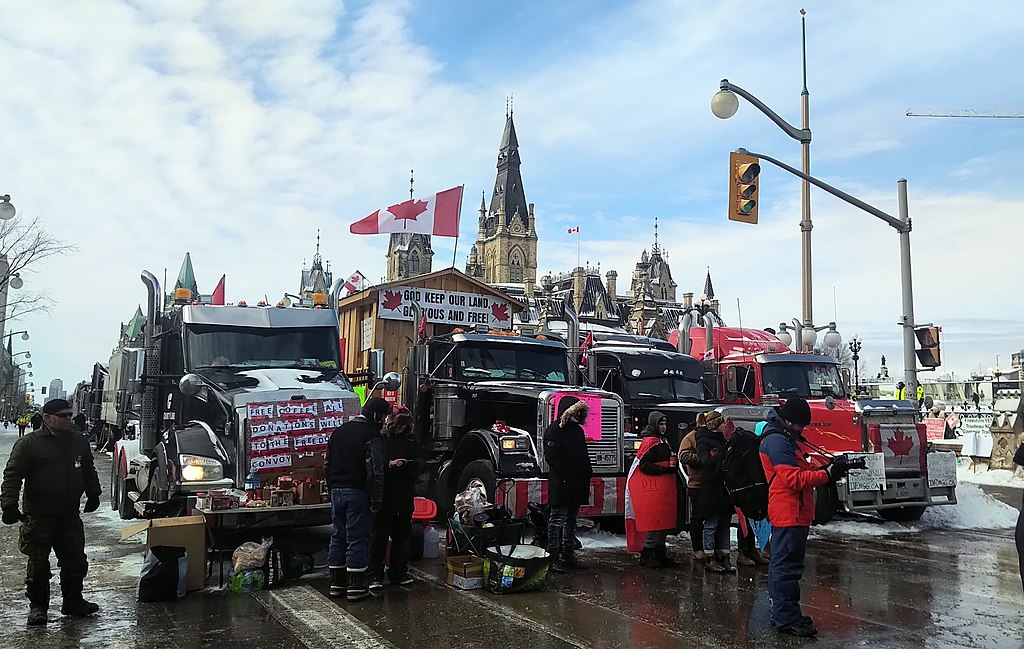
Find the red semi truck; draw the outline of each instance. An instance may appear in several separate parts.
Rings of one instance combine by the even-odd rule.
[[[811,455],[824,460],[824,454],[814,450],[811,444],[831,454],[846,453],[866,458],[867,470],[852,471],[849,477],[816,492],[816,520],[824,523],[838,511],[876,511],[885,519],[906,521],[918,519],[929,505],[955,504],[956,471],[954,454],[929,450],[916,402],[888,400],[852,401],[844,374],[837,360],[831,356],[794,352],[774,335],[763,330],[726,327],[688,328],[680,342],[675,331],[669,341],[704,363],[705,385],[724,413],[738,424],[753,430],[757,418],[767,416],[769,409],[791,394],[806,398],[812,410],[812,423],[803,431]],[[762,412],[750,406],[762,406]]]

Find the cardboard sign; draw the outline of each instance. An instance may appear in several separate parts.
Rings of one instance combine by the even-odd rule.
[[[487,295],[425,288],[399,287],[383,289],[378,292],[378,318],[410,321],[414,319],[414,305],[418,305],[429,323],[451,324],[471,327],[478,324],[482,324],[492,328],[511,329],[511,307],[510,302]]]
[[[944,439],[946,420],[942,418],[929,418],[924,420],[926,427],[926,438],[928,441]]]
[[[957,483],[956,464],[956,455],[951,452],[935,452],[927,454],[927,461],[928,483],[929,488],[938,487],[955,487]]]
[[[602,424],[601,409],[601,397],[584,393],[576,393],[566,392],[556,394],[553,399],[554,412],[556,418],[559,411],[558,406],[562,399],[570,396],[575,398],[588,404],[589,408],[589,413],[583,428],[587,441],[600,441],[602,437],[601,422]]]
[[[656,530],[670,530],[676,527],[677,501],[676,478],[674,474],[646,475],[637,468],[630,472],[626,487],[632,505],[636,530],[642,532]]]
[[[885,489],[885,474],[884,455],[880,453],[850,453],[848,457],[860,457],[864,459],[866,464],[866,470],[850,470],[847,479],[848,491],[872,491]]]

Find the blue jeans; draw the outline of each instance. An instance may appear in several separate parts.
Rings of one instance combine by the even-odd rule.
[[[730,529],[731,516],[724,514],[719,514],[703,520],[703,546],[706,553],[714,551],[729,553],[731,548]]]
[[[334,531],[331,538],[328,551],[328,562],[330,566],[346,566],[352,569],[366,568],[369,561],[369,548],[373,519],[370,509],[369,494],[364,490],[349,488],[336,488],[331,490],[332,516]]]
[[[809,527],[772,527],[771,554],[768,577],[768,590],[771,601],[771,616],[773,625],[778,628],[787,626],[800,621],[802,615],[800,605],[800,581],[803,572]]]

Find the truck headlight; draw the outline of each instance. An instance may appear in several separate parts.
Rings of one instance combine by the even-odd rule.
[[[208,481],[219,480],[224,477],[223,465],[218,461],[212,458],[185,454],[179,455],[179,463],[181,467],[181,477],[184,482]]]
[[[500,439],[500,447],[503,452],[516,453],[528,452],[530,449],[530,440],[525,436],[502,436]]]

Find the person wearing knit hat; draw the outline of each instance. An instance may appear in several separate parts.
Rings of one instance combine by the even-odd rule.
[[[701,466],[701,484],[698,496],[698,514],[703,520],[703,546],[705,557],[705,566],[708,571],[718,573],[735,572],[730,559],[731,546],[730,527],[732,508],[725,497],[724,475],[720,467],[726,448],[726,441],[722,430],[725,419],[719,411],[708,411],[703,415],[704,425],[696,430],[696,447]]]
[[[798,445],[803,429],[811,423],[812,415],[809,405],[801,396],[789,396],[783,405],[772,410],[768,417],[763,432],[760,447],[761,459],[769,489],[768,517],[772,526],[771,547],[768,582],[772,624],[778,632],[803,637],[812,637],[818,633],[811,618],[802,614],[799,601],[800,593],[799,583],[803,572],[809,529],[815,512],[814,489],[829,483],[830,473],[810,463]]]
[[[386,455],[386,462],[384,474],[383,496],[380,509],[375,515],[370,550],[370,579],[369,590],[372,595],[380,595],[383,590],[384,566],[389,538],[391,542],[390,560],[388,567],[388,577],[391,584],[404,586],[412,584],[413,580],[408,571],[408,562],[412,529],[412,518],[414,507],[415,486],[422,467],[420,448],[413,435],[412,425],[413,421],[412,413],[405,406],[396,406],[391,414],[386,417],[381,431]]]
[[[14,446],[4,471],[0,497],[3,523],[11,525],[21,521],[20,550],[28,556],[26,592],[30,605],[28,625],[46,625],[50,595],[50,554],[55,552],[60,569],[60,584],[63,598],[61,614],[82,618],[97,613],[99,606],[83,598],[84,580],[88,571],[84,529],[79,509],[83,493],[88,497],[83,512],[90,513],[99,508],[101,489],[88,440],[74,429],[70,404],[65,399],[52,399],[43,406],[42,425],[18,440]],[[24,484],[24,496],[19,509],[19,496]]]

